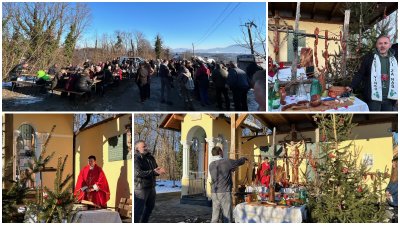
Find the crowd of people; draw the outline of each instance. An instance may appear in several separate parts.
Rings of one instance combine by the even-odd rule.
[[[189,60],[166,59],[135,61],[128,58],[123,60],[116,58],[112,60],[95,64],[87,59],[81,66],[71,65],[62,68],[56,63],[47,70],[38,70],[36,84],[50,86],[50,89],[64,89],[68,91],[84,92],[90,99],[92,87],[96,84],[96,89],[102,97],[109,86],[118,86],[124,77],[128,79],[134,79],[139,89],[139,99],[141,103],[145,103],[150,97],[150,90],[160,88],[160,102],[164,104],[173,105],[172,91],[177,91],[184,104],[185,110],[195,110],[193,99],[197,99],[203,107],[211,104],[209,94],[214,91],[217,105],[219,110],[231,111],[231,96],[233,100],[235,111],[248,111],[248,104],[247,95],[250,88],[254,88],[255,92],[255,99],[259,105],[259,110],[265,110],[265,94],[266,80],[265,76],[266,72],[254,62],[249,65],[245,71],[237,67],[236,63],[231,61],[228,63],[211,61],[207,62],[200,58],[194,57]],[[28,67],[27,63],[18,64],[10,74],[12,79],[17,80],[17,71]],[[159,77],[162,85],[158,87],[150,84],[153,77]]]
[[[209,94],[212,82],[215,93],[217,105],[219,110],[231,111],[229,91],[231,91],[234,104],[235,111],[248,111],[248,107],[247,94],[250,88],[255,88],[256,94],[256,100],[260,106],[260,110],[265,110],[265,88],[266,84],[260,84],[266,82],[265,71],[255,63],[250,65],[248,71],[255,71],[250,74],[239,68],[234,62],[230,61],[227,65],[222,62],[217,63],[213,61],[209,63],[197,58],[193,58],[190,60],[159,60],[141,63],[137,72],[137,83],[140,89],[140,100],[143,104],[150,96],[150,85],[152,76],[159,76],[161,81],[160,93],[160,102],[173,106],[172,95],[172,89],[176,89],[184,102],[185,110],[194,110],[193,99],[198,100],[202,106],[211,105]]]

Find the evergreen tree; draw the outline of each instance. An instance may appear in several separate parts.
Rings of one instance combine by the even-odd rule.
[[[352,141],[348,145],[342,142],[348,140],[352,129],[357,125],[352,123],[352,115],[348,114],[332,114],[330,115],[317,115],[314,117],[320,130],[320,136],[321,138],[319,159],[312,163],[313,168],[316,174],[316,182],[308,185],[307,190],[309,194],[309,206],[311,213],[311,218],[312,222],[324,223],[337,222],[355,223],[364,222],[382,222],[385,218],[385,209],[382,203],[384,194],[383,183],[386,176],[378,171],[372,185],[366,182],[365,177],[370,172],[366,162],[360,162],[359,157],[359,152]]]
[[[155,50],[156,58],[159,59],[161,58],[162,48],[162,40],[160,35],[158,34],[157,34],[155,42]]]
[[[70,30],[65,40],[64,45],[64,55],[68,64],[72,62],[72,59],[76,44],[77,40],[77,36],[75,35],[76,31],[76,25],[75,23],[70,26]]]
[[[123,41],[121,36],[119,35],[117,35],[117,41],[114,46],[117,51],[118,51],[122,50],[123,46]]]
[[[353,76],[359,69],[362,61],[362,57],[375,50],[375,45],[378,35],[388,35],[391,29],[396,29],[391,26],[392,22],[386,14],[386,9],[382,15],[381,21],[376,24],[369,24],[371,15],[375,15],[379,11],[381,11],[379,3],[375,2],[351,2],[346,4],[346,9],[350,10],[349,36],[347,42],[342,44],[347,44],[346,70],[345,77],[341,76],[342,72],[341,68],[342,56],[342,50],[340,41],[336,43],[339,47],[339,51],[332,54],[330,56],[328,71],[328,79],[332,81],[334,85],[346,86],[350,85]],[[362,93],[362,90],[355,90],[358,93]]]
[[[6,167],[3,174],[3,182],[11,182],[13,183],[11,187],[8,191],[3,190],[2,197],[2,223],[22,223],[24,220],[24,213],[18,211],[18,206],[23,204],[26,197],[29,189],[26,185],[26,179],[8,180],[4,175],[6,172],[6,170],[13,169],[11,160]]]
[[[39,191],[36,198],[36,202],[28,205],[27,215],[30,221],[39,222],[55,222],[59,223],[64,222],[71,222],[76,212],[73,212],[73,203],[76,201],[72,192],[72,175],[68,174],[64,179],[63,177],[63,173],[68,155],[63,158],[59,157],[58,162],[56,176],[54,182],[54,190],[50,190],[47,186],[43,188],[44,192]]]

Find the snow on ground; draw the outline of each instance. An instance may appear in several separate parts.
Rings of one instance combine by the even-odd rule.
[[[179,192],[181,191],[181,181],[175,181],[175,187],[173,187],[174,184],[172,180],[157,180],[156,183],[156,192],[157,194],[162,193]]]
[[[15,105],[24,105],[37,103],[44,100],[44,99],[40,97],[28,96],[26,97],[22,97],[18,99],[15,99],[13,103]]]

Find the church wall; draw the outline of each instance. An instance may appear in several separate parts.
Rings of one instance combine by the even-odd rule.
[[[344,141],[341,145],[348,145],[354,139],[354,145],[360,152],[359,161],[368,156],[373,158],[373,162],[371,167],[371,172],[375,172],[377,170],[383,172],[386,166],[390,173],[391,164],[391,160],[393,156],[393,143],[391,130],[392,124],[390,123],[379,123],[381,124],[362,125],[355,127],[349,137],[349,141]],[[254,155],[259,155],[261,151],[259,148],[261,146],[272,145],[272,136],[263,136],[262,137],[258,137],[246,143],[244,138],[241,140],[245,142],[242,146],[242,152],[249,153],[254,148]],[[301,134],[306,138],[311,138],[311,142],[315,142],[315,131],[301,132]],[[281,134],[276,136],[276,142],[282,141],[285,138],[286,134]],[[299,171],[306,171],[306,160],[304,160],[300,166]],[[283,166],[283,160],[278,160],[277,165]],[[300,147],[300,152],[304,152],[304,147]],[[239,179],[243,179],[245,174],[241,174]],[[257,156],[253,159],[258,162]],[[291,170],[288,175],[292,176]],[[352,146],[350,150],[355,151]],[[261,153],[261,155],[266,155],[265,153]],[[287,152],[290,156],[290,151]],[[310,148],[310,145],[306,147]]]
[[[303,31],[308,34],[314,34],[315,27],[318,27],[320,31],[319,35],[325,36],[325,31],[321,30],[329,30],[328,37],[335,37],[332,33],[339,34],[344,24],[333,24],[327,23],[309,22],[303,21],[302,22],[300,18],[299,29],[301,31]],[[280,62],[288,62],[288,42],[286,38],[286,33],[280,31],[280,38],[279,43],[282,43],[279,48]],[[325,51],[325,40],[320,38],[319,39],[317,47],[318,54],[319,68],[325,65],[325,60],[322,55],[322,52]],[[339,45],[334,41],[328,41],[328,53],[333,54],[339,51]],[[313,56],[314,64],[315,66],[314,48],[314,44],[315,38],[306,37],[305,47],[313,49]],[[270,43],[268,45],[268,55],[271,56],[274,61],[276,61],[275,56],[274,50],[274,46]],[[282,19],[279,25],[284,25],[284,20],[288,26],[294,26],[294,20]],[[273,42],[274,38],[274,31],[268,31],[268,36]],[[269,19],[269,23],[274,23],[274,19]],[[301,48],[299,45],[299,51]]]
[[[50,133],[53,125],[56,125],[53,135],[47,146],[47,155],[55,152],[54,156],[46,166],[57,168],[58,158],[68,156],[64,172],[64,177],[68,174],[73,174],[73,114],[12,114],[13,126],[14,134],[22,124],[30,124],[35,130],[37,138],[37,145],[43,144],[46,140],[46,134]],[[43,172],[42,177],[43,185],[53,189],[54,186],[54,180],[55,172]],[[13,149],[11,147],[8,151],[12,153]],[[16,148],[14,140],[13,148]],[[17,139],[13,136],[13,140]]]
[[[76,178],[79,174],[79,172],[87,163],[87,159],[89,155],[96,155],[98,165],[102,168],[107,178],[110,190],[110,199],[106,205],[110,207],[117,207],[121,197],[122,198],[130,198],[132,191],[133,184],[132,177],[132,159],[115,161],[109,162],[108,144],[108,138],[125,133],[126,133],[126,126],[132,123],[130,117],[132,116],[129,114],[88,129],[84,130],[76,136],[76,164],[75,168],[76,174]]]

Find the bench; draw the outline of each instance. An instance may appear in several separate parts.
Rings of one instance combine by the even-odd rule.
[[[20,86],[25,87],[37,87],[37,91],[41,91],[39,90],[43,87],[45,87],[45,84],[41,84],[39,85],[37,84],[33,81],[10,81],[12,82],[11,91],[13,91],[14,93],[15,88]]]
[[[53,92],[54,91],[63,92],[70,93],[74,94],[81,95],[85,94],[85,92],[73,91],[69,91],[63,88],[55,88],[50,90]]]
[[[63,88],[54,88],[56,89],[51,89],[51,90],[53,94],[53,91],[65,92],[71,94],[73,94],[81,96],[85,94],[87,92],[72,91],[68,91]]]

